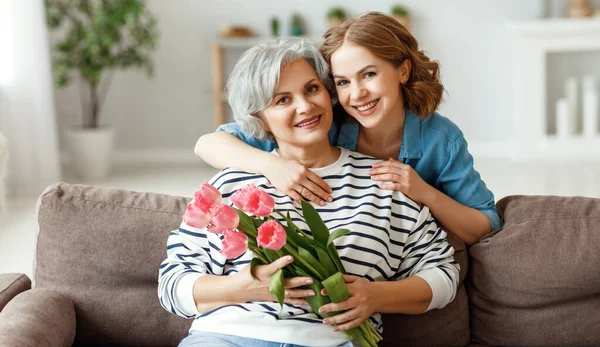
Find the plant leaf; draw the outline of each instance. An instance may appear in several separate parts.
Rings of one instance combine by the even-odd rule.
[[[303,216],[311,231],[315,240],[326,248],[329,236],[329,231],[318,213],[315,208],[308,203],[302,199],[301,204],[302,204]]]
[[[336,248],[334,244],[330,242],[327,247],[328,252],[337,268],[339,272],[343,273],[341,274],[346,274],[346,271],[342,263]]]
[[[332,302],[339,302],[348,299],[349,295],[348,289],[346,284],[343,278],[342,273],[338,272],[332,275],[323,281],[322,282],[323,287],[325,288],[329,297]]]
[[[319,247],[313,247],[313,249],[317,252],[319,261],[323,266],[327,272],[325,276],[323,277],[327,277],[332,275],[338,271],[336,266],[331,258],[327,252],[323,249]]]
[[[307,250],[301,247],[298,247],[298,253],[300,257],[310,265],[313,269],[317,271],[321,278],[327,278],[327,271],[319,261]]]
[[[333,315],[333,313],[320,314],[319,311],[320,307],[327,304],[331,302],[330,297],[321,295],[321,290],[324,288],[320,282],[314,280],[313,277],[313,283],[309,285],[305,285],[299,288],[306,289],[311,289],[315,292],[314,296],[305,297],[309,305],[315,314],[322,318],[329,317]],[[298,276],[307,277],[312,277],[298,267],[294,267],[295,271]]]
[[[351,230],[345,229],[337,229],[330,234],[327,242],[327,246],[332,243],[333,243],[334,240],[340,237],[347,235],[350,231]]]
[[[251,217],[249,216],[244,212],[234,207],[232,208],[235,210],[239,217],[239,224],[238,228],[239,230],[241,226],[243,232],[248,233],[253,236],[256,237],[257,233],[257,231],[254,225],[254,223]]]
[[[280,258],[280,254],[277,251],[262,247],[261,249],[263,252],[263,253],[271,263],[275,261]]]
[[[284,281],[283,272],[281,268],[272,275],[269,281],[269,292],[274,295],[281,307],[283,309],[284,297],[285,293],[284,292]]]

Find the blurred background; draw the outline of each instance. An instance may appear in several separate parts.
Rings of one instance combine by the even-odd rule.
[[[27,229],[32,225],[35,200],[46,186],[58,180],[170,194],[190,196],[197,186],[217,172],[192,154],[197,137],[215,130],[217,125],[232,118],[221,94],[228,74],[241,52],[262,39],[275,36],[304,35],[318,42],[329,26],[371,10],[393,14],[411,30],[428,56],[441,63],[441,75],[446,91],[440,113],[454,121],[463,130],[478,171],[498,199],[511,194],[545,194],[599,196],[600,144],[598,105],[598,83],[600,79],[600,1],[562,0],[426,0],[385,1],[261,0],[106,0],[0,0],[0,211],[4,217],[0,227],[5,230]],[[20,243],[14,233],[0,233],[0,245]]]

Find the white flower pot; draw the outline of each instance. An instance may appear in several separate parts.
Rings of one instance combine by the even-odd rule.
[[[114,144],[114,131],[112,128],[102,127],[94,129],[73,128],[67,131],[66,137],[70,154],[71,166],[81,178],[93,179],[97,179],[106,177],[110,169],[112,161],[112,155]]]

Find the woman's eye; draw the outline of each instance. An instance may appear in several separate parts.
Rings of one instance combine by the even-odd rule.
[[[318,87],[317,85],[312,85],[307,88],[307,92],[311,94],[317,92],[319,88]]]
[[[375,76],[376,75],[375,72],[369,72],[365,73],[364,77],[367,78],[371,78]]]
[[[276,103],[277,105],[281,105],[286,104],[289,100],[289,98],[287,97],[283,97],[279,99],[278,99]]]
[[[349,82],[346,80],[340,80],[335,84],[338,86],[343,86],[347,84]]]

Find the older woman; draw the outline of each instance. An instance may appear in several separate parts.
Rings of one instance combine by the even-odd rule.
[[[236,119],[248,133],[256,137],[274,137],[280,147],[273,152],[283,158],[298,161],[320,176],[332,187],[333,200],[326,208],[316,207],[330,231],[342,227],[352,231],[347,235],[336,239],[335,244],[343,264],[349,275],[345,277],[351,296],[345,301],[322,306],[321,312],[345,311],[322,321],[302,299],[315,293],[301,288],[310,278],[295,278],[286,280],[286,301],[282,311],[268,291],[268,280],[273,273],[294,260],[284,257],[271,264],[256,266],[253,280],[248,264],[254,255],[249,251],[232,261],[218,253],[223,245],[219,235],[192,228],[184,224],[168,238],[167,258],[161,266],[159,281],[159,298],[164,308],[175,314],[194,319],[189,336],[182,340],[181,346],[277,346],[282,345],[324,346],[353,345],[342,331],[356,327],[368,319],[378,330],[382,328],[380,312],[418,314],[429,310],[443,307],[453,299],[458,281],[458,266],[453,257],[454,249],[446,242],[446,233],[437,226],[427,207],[417,204],[398,191],[383,190],[371,182],[368,171],[377,159],[330,145],[327,135],[332,122],[332,107],[330,93],[333,89],[327,65],[315,45],[303,39],[283,39],[263,42],[247,51],[237,63],[228,81],[229,101]],[[300,228],[309,229],[299,218],[302,207],[290,197],[277,191],[264,176],[227,169],[217,174],[210,182],[223,194],[224,203],[230,203],[229,198],[236,190],[252,183],[274,196],[276,209],[289,212]]]

